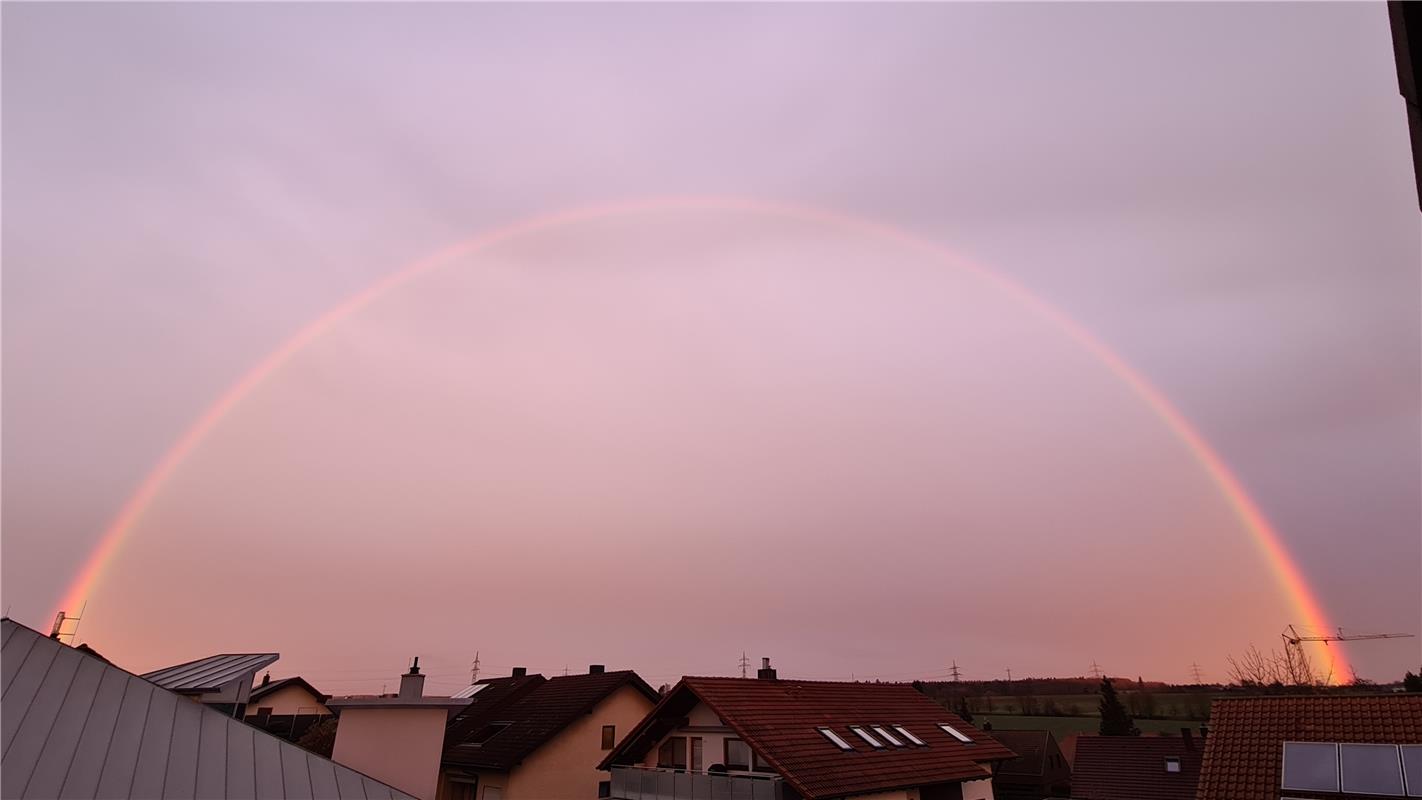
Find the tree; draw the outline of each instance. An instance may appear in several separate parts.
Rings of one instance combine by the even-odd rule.
[[[1407,692],[1422,692],[1422,674],[1414,674],[1409,671],[1405,675],[1403,682],[1403,689]]]
[[[1307,654],[1300,646],[1286,646],[1283,651],[1272,650],[1265,655],[1252,645],[1238,660],[1233,656],[1228,657],[1231,678],[1238,684],[1245,687],[1314,687],[1326,684],[1328,678],[1315,673]]]
[[[335,740],[338,720],[335,716],[311,726],[295,743],[297,746],[327,758],[331,758]]]
[[[961,696],[954,712],[965,722],[971,724],[973,721],[973,716],[968,706],[967,696]]]
[[[1117,695],[1109,677],[1102,677],[1099,691],[1101,697],[1099,707],[1101,720],[1099,734],[1105,736],[1140,736],[1140,730],[1134,726],[1131,717]]]

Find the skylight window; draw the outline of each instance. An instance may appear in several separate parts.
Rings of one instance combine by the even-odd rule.
[[[1402,769],[1397,746],[1390,744],[1339,744],[1342,792],[1349,793],[1398,796],[1404,793]]]
[[[489,686],[489,684],[473,684],[451,696],[454,698],[471,698],[476,694]]]
[[[903,747],[904,743],[880,726],[871,726],[874,733],[894,747]]]
[[[1314,743],[1284,742],[1283,747],[1282,789],[1293,790],[1339,792],[1339,766],[1337,745],[1330,743]]]
[[[872,747],[876,749],[883,749],[884,745],[870,734],[869,732],[858,726],[849,726],[850,730],[857,735]]]
[[[896,731],[911,743],[916,746],[926,746],[925,742],[909,731],[902,725],[896,725],[892,727]]]
[[[961,742],[967,744],[974,744],[973,740],[969,737],[950,725],[940,723],[939,728]]]
[[[1180,757],[1165,757],[1165,769],[1167,773],[1179,773],[1181,770],[1181,766]]]
[[[844,751],[852,751],[853,747],[845,740],[832,730],[828,728],[822,727],[817,729],[823,736],[840,749]]]

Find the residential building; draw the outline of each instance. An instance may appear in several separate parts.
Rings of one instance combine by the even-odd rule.
[[[1220,699],[1212,704],[1210,735],[1204,749],[1204,761],[1197,794],[1198,800],[1279,800],[1283,798],[1331,798],[1422,797],[1422,695],[1415,694],[1280,696]]]
[[[299,676],[272,681],[268,672],[259,684],[252,689],[246,705],[245,721],[269,732],[292,741],[297,740],[312,726],[330,717],[332,713],[325,704],[330,698]]]
[[[257,653],[253,654],[220,654],[144,673],[141,677],[163,688],[197,701],[239,718],[244,716],[256,673],[280,658],[278,653]]]
[[[702,797],[731,797],[758,800],[827,800],[831,798],[871,798],[883,800],[991,800],[993,767],[1015,757],[1013,752],[908,685],[781,680],[766,659],[756,678],[684,677],[599,765],[610,773],[609,796],[623,800],[689,800]]]
[[[466,689],[471,704],[454,718],[445,734],[439,800],[541,800],[545,798],[592,799],[607,795],[607,776],[597,764],[614,746],[620,737],[642,720],[660,696],[633,671],[606,671],[602,665],[592,665],[587,673],[546,678],[517,669],[511,677],[482,681]]]
[[[1052,733],[1044,730],[993,730],[990,735],[1017,754],[1016,758],[1004,762],[993,777],[994,800],[1041,800],[1045,798],[1070,796],[1071,768]]]
[[[1084,735],[1078,737],[1072,771],[1071,796],[1077,800],[1194,800],[1199,779],[1204,747],[1189,728],[1183,728],[1181,736],[1106,736]],[[1232,800],[1245,800],[1242,795]]]
[[[0,671],[2,678],[3,757],[0,761],[0,795],[7,799],[148,800],[155,798],[293,798],[412,800],[407,793],[273,737],[211,706],[197,702],[99,658],[5,618],[0,621]]]

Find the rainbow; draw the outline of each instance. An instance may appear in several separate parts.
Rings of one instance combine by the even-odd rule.
[[[1051,323],[1097,359],[1151,409],[1201,465],[1245,527],[1304,625],[1321,630],[1333,629],[1321,605],[1272,525],[1216,451],[1160,391],[1088,330],[1010,278],[970,262],[935,243],[881,223],[826,210],[742,198],[698,195],[665,197],[590,207],[527,219],[465,240],[402,267],[325,312],[259,361],[194,422],[162,457],[113,518],[58,604],[56,612],[79,608],[94,590],[124,540],[174,472],[230,412],[294,356],[333,327],[385,295],[442,266],[502,242],[575,223],[653,210],[690,209],[737,211],[799,220],[869,234],[928,254],[955,267],[971,271],[996,286]],[[1320,666],[1331,677],[1351,674],[1343,648],[1329,647]]]

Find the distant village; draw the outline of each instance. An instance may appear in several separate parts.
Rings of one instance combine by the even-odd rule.
[[[634,671],[589,664],[585,673],[547,676],[514,667],[507,676],[477,677],[451,696],[428,694],[417,656],[399,673],[397,692],[334,697],[301,676],[272,677],[278,653],[223,653],[136,675],[89,647],[3,619],[0,798],[268,798],[418,800],[1036,800],[1302,800],[1422,797],[1422,677],[1409,673],[1402,684],[1331,686],[1245,679],[1222,685],[1170,686],[1097,674],[1088,678],[893,683],[783,679],[769,657],[743,676],[690,676],[654,689]],[[1236,675],[1288,676],[1247,660],[1236,665]]]

